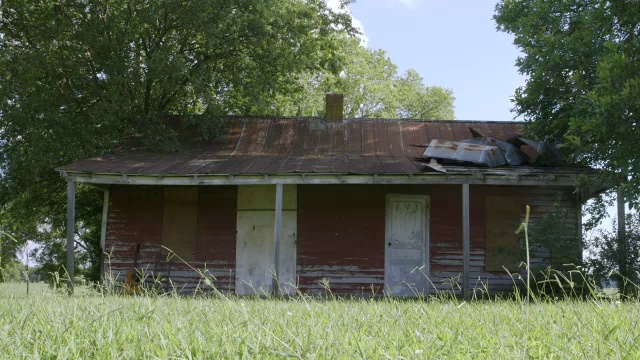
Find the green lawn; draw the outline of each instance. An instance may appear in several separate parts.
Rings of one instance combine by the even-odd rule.
[[[303,297],[287,300],[236,298],[196,298],[101,296],[88,290],[78,291],[72,297],[54,292],[43,285],[32,285],[27,297],[24,284],[0,284],[0,352],[2,358],[93,359],[132,358],[345,358],[488,358],[495,359],[532,358],[640,358],[640,305],[636,303],[619,303],[610,300],[594,301],[563,301],[528,305],[509,301],[466,302],[453,300],[403,301],[390,299],[374,300],[322,300]]]

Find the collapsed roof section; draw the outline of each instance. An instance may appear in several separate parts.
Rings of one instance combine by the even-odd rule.
[[[532,165],[560,165],[560,157],[557,148],[545,142],[540,142],[518,137],[514,137],[505,141],[489,136],[484,136],[470,127],[471,138],[459,141],[436,139],[430,141],[423,154],[423,160],[429,161],[427,167],[436,171],[447,171],[441,167],[436,167],[439,161],[446,164],[471,164],[489,167]]]

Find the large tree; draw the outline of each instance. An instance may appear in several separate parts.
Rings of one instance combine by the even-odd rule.
[[[516,90],[514,100],[516,113],[530,122],[530,129],[538,137],[570,145],[578,161],[612,171],[618,179],[628,178],[624,188],[632,204],[637,205],[640,198],[640,125],[640,5],[637,0],[501,0],[496,7],[495,19],[499,30],[515,35],[514,44],[524,53],[517,61],[518,70],[528,77],[525,85]]]
[[[362,46],[357,38],[342,38],[339,44],[341,50],[343,67],[340,73],[320,71],[301,73],[298,80],[301,91],[286,93],[282,93],[274,104],[273,113],[291,115],[322,115],[324,110],[324,95],[329,92],[337,92],[345,95],[345,117],[434,119],[454,120],[453,91],[437,86],[425,86],[423,79],[416,70],[410,69],[402,74],[398,73],[398,69],[383,49],[372,50]]]
[[[627,199],[633,207],[640,204],[640,125],[640,5],[637,0],[502,0],[497,4],[495,18],[499,29],[515,36],[514,44],[524,53],[516,62],[520,72],[528,77],[526,84],[515,92],[515,112],[530,122],[530,129],[535,136],[552,141],[566,143],[577,161],[609,171],[605,180],[610,186],[620,182]],[[619,238],[607,234],[589,242],[593,249],[601,257],[588,263],[594,273],[617,270],[622,278],[635,279],[637,260],[630,259],[632,249],[637,249],[637,237]],[[593,219],[599,219],[604,212],[600,206]],[[630,235],[638,232],[629,231]]]
[[[54,243],[64,228],[64,183],[52,169],[57,166],[120,147],[126,139],[136,138],[138,144],[169,149],[175,146],[175,135],[162,119],[166,115],[204,114],[203,119],[231,113],[257,114],[273,107],[272,100],[277,94],[298,91],[297,74],[307,72],[337,72],[341,70],[340,40],[353,33],[350,16],[330,11],[323,0],[229,0],[207,1],[170,0],[3,0],[0,5],[0,201],[5,228],[18,238],[47,241],[49,245],[44,255],[49,259],[56,254]],[[78,245],[91,254],[97,254],[100,192],[80,186],[78,196]],[[203,129],[216,129],[206,124]]]

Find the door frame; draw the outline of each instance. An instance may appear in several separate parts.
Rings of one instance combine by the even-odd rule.
[[[423,200],[425,204],[424,222],[425,226],[424,230],[425,238],[422,245],[423,260],[422,265],[424,268],[424,273],[427,278],[427,282],[425,295],[430,294],[431,287],[430,272],[430,196],[428,195],[413,194],[387,193],[386,195],[385,208],[385,227],[384,250],[384,284],[383,288],[385,293],[387,292],[390,261],[390,253],[388,244],[390,241],[390,230],[391,216],[390,205],[393,198],[418,199]],[[387,294],[392,296],[392,294]]]

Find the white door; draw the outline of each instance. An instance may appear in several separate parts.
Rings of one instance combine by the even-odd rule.
[[[428,226],[429,200],[428,196],[410,195],[387,195],[386,212],[385,267],[385,294],[395,296],[415,296],[428,293],[429,286],[428,251]]]
[[[274,185],[244,185],[238,187],[238,197],[236,251],[236,295],[269,294],[272,286],[274,271],[274,237],[275,203],[276,189]],[[281,293],[296,294],[296,248],[297,210],[296,185],[284,185],[281,239],[280,237],[280,254],[278,274],[280,289]]]

